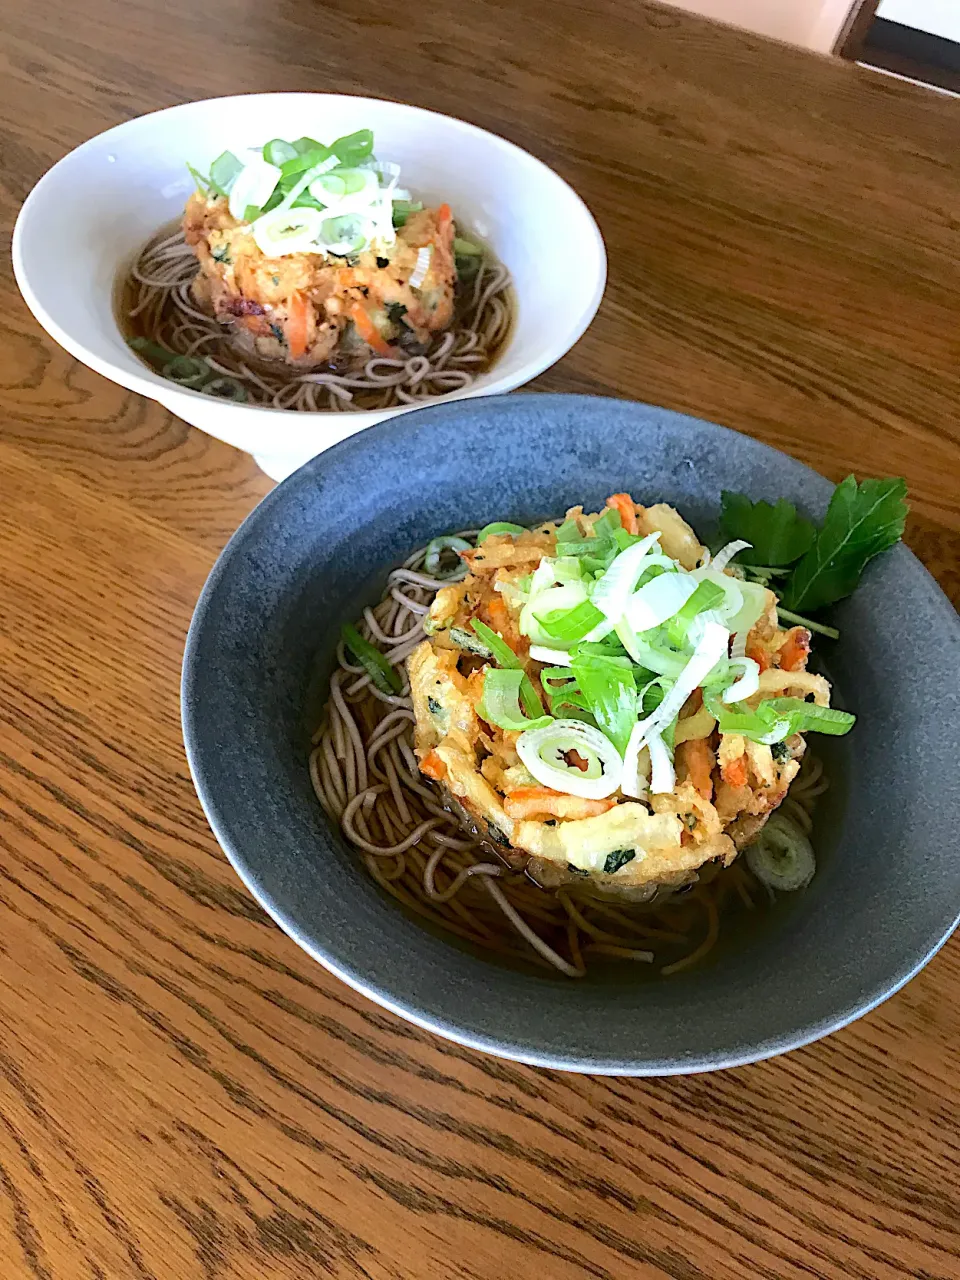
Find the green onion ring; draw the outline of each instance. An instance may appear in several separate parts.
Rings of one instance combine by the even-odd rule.
[[[247,389],[239,382],[234,379],[226,377],[216,377],[202,386],[204,394],[238,403],[245,403],[248,399]]]
[[[424,566],[426,572],[441,581],[454,582],[462,580],[467,574],[467,565],[458,559],[456,565],[450,572],[442,572],[442,556],[445,551],[459,552],[471,550],[470,542],[456,536],[447,535],[435,538],[428,544],[425,555]]]

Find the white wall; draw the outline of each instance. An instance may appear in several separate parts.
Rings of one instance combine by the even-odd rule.
[[[854,0],[662,0],[668,4],[739,26],[754,32],[825,53],[831,51],[854,4]],[[944,4],[960,6],[960,0],[943,0]],[[904,0],[905,4],[912,5],[920,0]]]
[[[877,10],[878,17],[952,40],[960,43],[960,0],[881,0]]]

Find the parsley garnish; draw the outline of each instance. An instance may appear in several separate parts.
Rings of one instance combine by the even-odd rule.
[[[816,610],[854,592],[867,561],[901,540],[908,510],[905,500],[907,489],[905,479],[865,480],[859,486],[852,474],[838,485],[831,499],[824,523],[813,545],[796,566],[783,593],[783,603],[792,610]]]
[[[721,534],[725,540],[743,538],[753,545],[739,557],[748,575],[767,584],[772,576],[777,578],[776,591],[788,621],[808,622],[797,614],[816,611],[853,593],[868,561],[893,545],[902,537],[907,512],[905,479],[897,478],[864,480],[860,485],[852,474],[836,487],[821,530],[798,514],[794,505],[781,498],[776,504],[751,501],[743,495],[724,491],[722,497]],[[810,624],[830,635],[832,630],[817,624]]]
[[[723,491],[722,496],[722,510],[720,524],[721,535],[724,541],[743,539],[752,543],[751,547],[740,553],[739,562],[745,565],[780,567],[790,565],[808,551],[816,536],[815,526],[808,520],[798,514],[795,506],[781,497],[774,505],[764,501],[752,502],[742,494]]]

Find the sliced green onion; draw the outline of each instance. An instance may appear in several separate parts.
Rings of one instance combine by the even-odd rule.
[[[813,631],[835,640],[839,639],[841,633],[835,628],[815,621],[785,609],[778,605],[777,612],[780,620],[795,625],[801,625]]]
[[[656,532],[645,537],[634,545],[616,555],[609,567],[598,581],[592,597],[596,607],[605,616],[615,623],[622,617],[628,604],[647,565],[647,560],[659,540],[660,533]],[[637,630],[646,630],[645,626]],[[619,516],[613,512],[618,520]]]
[[[541,669],[540,680],[552,715],[558,718],[586,719],[593,724],[592,717],[587,707],[586,701],[576,679],[569,668],[557,667]]]
[[[491,668],[485,672],[481,699],[477,706],[477,714],[488,723],[509,731],[521,732],[526,730],[541,728],[552,723],[552,718],[546,715],[531,682],[522,670],[513,669]]]
[[[617,621],[618,628],[622,626],[636,636],[655,631],[675,615],[695,591],[696,583],[689,574],[673,571],[650,574],[645,567],[642,577],[646,580],[637,590],[623,601],[623,609]],[[663,565],[655,565],[652,569],[661,569]],[[658,555],[656,560],[667,560]]]
[[[394,227],[399,228],[403,226],[411,214],[422,211],[423,207],[422,202],[413,202],[406,200],[394,200],[392,207],[392,218]]]
[[[327,148],[318,145],[306,151],[298,151],[296,157],[290,159],[281,165],[281,184],[292,186],[300,176],[331,158],[332,152]]]
[[[622,530],[622,519],[615,507],[606,507],[592,525],[594,537],[615,536],[617,532]]]
[[[614,656],[630,662],[627,652],[614,633],[611,633],[597,641],[580,641],[576,647],[576,652],[584,654],[596,654],[600,656]]]
[[[856,720],[856,715],[841,710],[806,702],[799,698],[787,697],[777,697],[759,705],[769,706],[773,715],[790,720],[790,731],[786,736],[798,732],[818,732],[833,736],[843,736],[851,730]]]
[[[725,628],[714,622],[706,622],[696,647],[673,686],[656,709],[633,727],[629,748],[637,752],[645,744],[649,745],[652,735],[659,735],[678,715],[688,697],[703,684],[719,661],[726,658],[729,635]]]
[[[295,145],[284,140],[278,138],[270,141],[263,148],[263,157],[268,163],[282,168],[283,164],[297,157],[298,153]]]
[[[727,543],[716,553],[711,562],[711,567],[717,572],[722,572],[739,552],[752,548],[752,543],[743,539],[737,539]]]
[[[615,746],[598,728],[573,719],[551,721],[544,727],[524,732],[517,741],[517,753],[529,772],[542,784],[564,793],[590,799],[603,799],[614,793],[620,784],[624,763]],[[569,763],[566,757],[574,751],[587,765],[585,770]]]
[[[613,533],[604,531],[611,526],[601,526],[601,535],[583,535],[575,521],[567,520],[558,530],[556,536],[557,556],[580,558],[591,572],[604,572],[620,552]]]
[[[198,170],[188,163],[186,166],[188,170],[193,178],[198,190],[204,197],[209,198],[210,192],[208,179],[199,173]]]
[[[615,530],[613,534],[614,539],[620,551],[626,550],[637,543],[641,540],[641,535],[637,534],[631,534],[621,527]]]
[[[210,184],[220,195],[228,195],[238,175],[245,166],[231,151],[225,151],[213,161],[210,170]]]
[[[487,648],[500,667],[510,669],[522,669],[521,660],[511,647],[503,640],[502,636],[478,619],[473,618],[470,625]]]
[[[634,725],[637,720],[637,691],[632,666],[627,659],[579,653],[572,659],[571,668],[587,707],[599,727],[614,744],[621,754],[625,751]]]
[[[665,628],[661,627],[638,636],[627,623],[623,622],[616,627],[616,635],[634,661],[638,664],[662,675],[677,677],[686,665],[688,655],[670,644]]]
[[[560,586],[547,585],[554,581],[551,563],[544,559],[531,578],[528,602],[520,609],[519,628],[521,633],[537,643],[549,644],[552,638],[542,626],[540,618],[549,614],[569,612],[587,600],[587,587],[578,581]]]
[[[328,209],[328,202],[318,200],[305,189],[297,195],[290,207],[294,209],[307,208],[326,213]],[[262,212],[268,212],[283,202],[279,187]]]
[[[646,744],[650,753],[651,767],[650,790],[651,794],[667,794],[675,790],[676,780],[672,746],[673,736],[672,728],[668,727],[661,733],[652,734]]]
[[[521,526],[508,522],[494,522],[487,525],[478,533],[476,541],[478,546],[492,535],[503,535],[518,536],[528,531]]]
[[[756,694],[759,689],[760,668],[758,663],[752,659],[745,656],[732,658],[727,665],[728,678],[733,675],[739,670],[741,675],[723,691],[722,698],[725,703],[732,703],[745,700]]]
[[[465,563],[457,555],[455,564],[451,570],[444,572],[442,566],[442,559],[444,552],[458,552],[471,550],[470,544],[462,538],[448,535],[432,539],[426,549],[424,564],[425,571],[430,575],[446,582],[459,581],[466,577],[468,571]]]
[[[720,734],[738,734],[762,745],[772,745],[788,736],[790,732],[789,721],[770,711],[769,702],[763,703],[754,711],[742,703],[723,704],[712,689],[704,691],[704,704],[717,721]]]
[[[402,682],[399,674],[380,651],[371,642],[364,638],[354,626],[347,624],[342,627],[341,635],[345,646],[365,669],[376,687],[384,694],[398,694],[402,687]]]
[[[330,146],[330,152],[337,156],[343,166],[355,166],[370,156],[373,150],[374,136],[370,129],[363,129],[337,139]]]
[[[720,733],[736,733],[764,745],[773,745],[796,733],[816,731],[833,736],[843,736],[853,727],[856,717],[850,713],[805,702],[801,699],[784,697],[763,700],[754,711],[741,702],[727,706],[711,692],[705,692],[704,700],[710,713],[716,717]]]
[[[142,357],[152,364],[161,366],[160,372],[172,361],[178,358],[176,354],[157,343],[142,337],[135,337],[128,340],[128,345]]]
[[[238,380],[228,377],[216,377],[204,384],[201,388],[204,394],[238,403],[246,403],[248,399],[248,391]]]
[[[584,638],[605,622],[605,617],[590,601],[586,600],[571,609],[565,610],[557,610],[545,615],[538,615],[541,628],[550,639],[566,644],[571,644]]]
[[[326,148],[316,140],[306,136],[303,136],[290,144],[297,155],[302,155],[317,151],[323,151],[329,154],[331,149]]]
[[[469,257],[473,256],[482,257],[484,252],[482,247],[469,240],[455,236],[453,244],[454,254],[458,257]]]
[[[194,389],[198,388],[211,378],[211,369],[205,360],[181,355],[177,355],[167,363],[163,371],[165,377],[181,386]]]
[[[701,581],[686,602],[667,623],[667,635],[672,644],[679,648],[686,642],[690,625],[696,616],[703,612],[714,609],[724,598],[723,590],[711,581]]]
[[[269,164],[262,157],[257,156],[242,167],[230,184],[228,208],[232,216],[240,221],[255,221],[263,207],[273,196],[281,179],[281,170]]]
[[[815,858],[811,844],[807,837],[791,820],[781,813],[774,813],[767,821],[755,842],[747,848],[745,855],[748,867],[763,884],[774,890],[790,892],[805,888],[813,878],[816,868]]]
[[[325,200],[325,204],[329,205],[345,195],[347,189],[345,180],[335,172],[319,175],[311,185],[311,192],[319,201],[321,192],[326,196],[331,198]]]
[[[358,213],[346,213],[325,219],[321,224],[318,239],[321,245],[326,251],[343,257],[361,251],[368,243],[374,230],[374,224],[371,219]]]
[[[638,708],[647,716],[659,707],[665,697],[673,687],[674,681],[667,676],[654,676],[645,683],[640,691],[638,699]]]
[[[368,192],[373,193],[379,191],[379,181],[376,173],[367,168],[345,167],[341,166],[332,171],[332,176],[336,177],[342,186],[342,195],[356,195]]]

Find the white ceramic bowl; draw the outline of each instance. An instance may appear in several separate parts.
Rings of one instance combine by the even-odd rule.
[[[482,236],[512,273],[518,312],[508,344],[493,366],[468,389],[442,398],[503,393],[528,381],[561,358],[586,330],[599,305],[607,276],[603,240],[589,211],[573,190],[544,164],[505,140],[459,120],[391,101],[337,95],[293,93],[237,96],[190,103],[140,117],[97,136],[67,155],[41,179],[22,206],[13,237],[13,262],[18,285],[37,320],[68,352],[107,378],[154,399],[186,421],[251,454],[268,474],[279,480],[329,446],[363,428],[408,409],[299,413],[228,402],[176,387],[147,368],[127,347],[113,311],[117,276],[157,229],[179,216],[193,187],[185,162],[204,172],[220,151],[260,145],[274,137],[315,136],[325,141],[367,126],[374,131],[377,155],[401,164],[404,183],[427,203],[449,202],[455,215]]]

